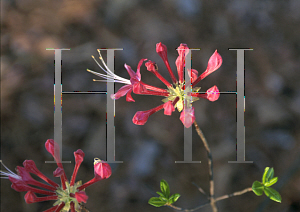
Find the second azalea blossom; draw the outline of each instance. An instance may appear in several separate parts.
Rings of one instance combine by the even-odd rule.
[[[54,206],[43,212],[67,212],[71,210],[71,212],[77,212],[81,211],[80,206],[82,202],[86,203],[88,198],[84,190],[87,187],[98,181],[109,178],[112,174],[111,167],[105,162],[98,159],[94,159],[94,178],[82,185],[81,180],[75,183],[76,175],[85,155],[83,151],[80,149],[74,152],[75,160],[75,166],[70,183],[67,179],[59,155],[54,154],[60,149],[58,145],[53,139],[48,139],[45,144],[46,149],[54,158],[58,167],[52,174],[56,177],[60,177],[61,181],[61,187],[56,183],[47,177],[37,169],[34,161],[30,160],[26,160],[22,163],[24,167],[17,166],[17,174],[16,174],[10,170],[0,161],[7,171],[0,171],[2,178],[9,179],[12,183],[11,187],[18,192],[26,191],[24,198],[27,204],[44,201],[55,200]],[[30,173],[34,174],[46,182],[47,184],[39,182],[31,177]],[[36,194],[44,196],[38,197]]]
[[[148,95],[163,96],[163,104],[149,110],[136,112],[132,120],[135,125],[144,125],[150,116],[160,110],[164,109],[164,115],[171,115],[176,109],[181,112],[180,119],[186,128],[189,128],[193,123],[195,119],[194,111],[194,107],[190,107],[192,102],[199,100],[199,97],[212,101],[216,101],[219,97],[220,93],[216,85],[210,88],[204,93],[198,93],[201,87],[195,87],[197,83],[198,83],[207,76],[217,70],[222,65],[222,58],[216,50],[209,59],[206,70],[198,77],[198,71],[194,69],[188,70],[188,73],[191,79],[191,94],[188,96],[190,100],[188,101],[189,107],[184,106],[184,101],[187,96],[185,92],[184,70],[185,64],[185,56],[189,50],[188,46],[185,44],[180,44],[177,50],[179,55],[175,63],[177,68],[178,80],[176,78],[170,66],[167,55],[167,48],[163,43],[158,43],[156,46],[156,51],[162,59],[171,77],[172,83],[168,82],[158,71],[157,64],[149,60],[149,61],[145,63],[146,68],[165,84],[167,88],[164,89],[149,85],[141,81],[141,77],[140,68],[142,64],[146,59],[141,59],[137,67],[137,71],[135,72],[126,64],[124,65],[127,71],[130,76],[130,80],[119,77],[110,71],[103,60],[99,49],[100,58],[105,68],[104,68],[95,60],[98,65],[108,74],[106,75],[89,70],[88,71],[96,75],[106,79],[121,83],[126,84],[110,97],[116,99],[126,95],[126,100],[128,101],[135,102],[130,93]]]

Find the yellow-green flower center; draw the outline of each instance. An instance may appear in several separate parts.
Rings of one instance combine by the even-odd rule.
[[[64,208],[60,211],[63,212],[68,212],[70,209],[70,203],[73,202],[74,202],[76,212],[80,212],[80,206],[76,198],[75,199],[75,194],[78,190],[76,189],[83,184],[81,183],[83,182],[79,181],[78,182],[73,185],[75,186],[70,186],[69,182],[66,182],[66,188],[64,191],[60,186],[56,191],[56,193],[58,197],[58,200],[53,204],[54,206],[59,205],[64,202],[65,204]],[[70,194],[73,194],[74,197],[71,197]]]
[[[186,95],[184,88],[183,90],[184,84],[182,83],[178,84],[173,84],[173,86],[168,88],[169,96],[163,99],[162,101],[165,102],[169,101],[173,101],[178,97],[179,99],[175,105],[174,108],[177,108],[178,111],[181,112],[184,106],[184,99],[188,97],[187,93]],[[187,102],[191,103],[200,99],[197,97],[191,97],[187,100],[191,99],[191,100]],[[200,87],[194,87],[196,88],[192,88],[192,92],[198,92],[200,89]]]

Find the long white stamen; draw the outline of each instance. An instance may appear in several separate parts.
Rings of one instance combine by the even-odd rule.
[[[107,75],[92,71],[88,69],[86,70],[89,72],[105,79],[110,80],[108,81],[113,80],[113,81],[118,83],[129,84],[129,85],[131,84],[130,80],[123,78],[115,74],[108,68],[103,59],[99,49],[98,50],[100,57],[99,57],[105,68],[105,69],[103,68],[95,58],[93,55],[92,57],[97,64]],[[96,81],[98,81],[97,79]],[[107,82],[106,80],[105,82]]]
[[[105,80],[101,80],[93,79],[93,81],[106,82],[111,82],[108,80],[109,81]],[[113,81],[119,83],[124,83],[124,82],[116,80]]]
[[[112,76],[111,75],[107,75],[92,71],[92,70],[87,69],[87,71],[93,74],[103,78],[107,80],[104,80],[104,82],[107,82],[108,79],[109,82],[112,81],[119,83],[128,84],[132,84],[129,82],[131,81],[124,78],[120,77],[116,75]],[[97,79],[96,81],[98,81]]]
[[[116,74],[112,73],[113,72],[109,69],[104,61],[100,51],[100,49],[97,49],[98,52],[100,57],[98,58],[100,59],[107,70],[111,75],[115,75]]]
[[[95,72],[91,70],[87,69],[87,71],[93,74],[101,77],[107,79],[114,79],[114,77],[109,75],[102,74],[97,72]]]
[[[10,176],[14,178],[22,180],[20,179],[22,179],[21,176],[20,176],[17,174],[16,174],[9,169],[3,164],[2,160],[0,160],[0,162],[5,168],[8,172],[0,170],[0,174],[2,175],[0,178],[7,179],[9,179],[9,175]],[[4,176],[6,177],[3,177]]]

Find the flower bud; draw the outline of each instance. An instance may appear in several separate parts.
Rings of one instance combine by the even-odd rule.
[[[156,46],[156,51],[163,60],[163,61],[167,61],[167,47],[163,44],[160,42],[161,43],[157,43]]]
[[[185,109],[181,112],[180,119],[185,127],[188,128],[192,125],[195,120],[194,109],[194,107],[192,107],[186,110]]]
[[[59,167],[58,166],[54,172],[53,173],[54,178],[55,177],[59,177],[63,175],[64,173],[64,169],[63,169]]]
[[[78,163],[82,163],[83,160],[85,155],[83,151],[80,149],[78,149],[78,150],[74,152],[75,162]]]
[[[222,58],[219,53],[218,53],[216,49],[215,51],[211,57],[210,58],[208,62],[208,63],[206,71],[201,74],[201,79],[205,78],[207,76],[219,68],[222,64]]]
[[[95,158],[94,161],[94,170],[95,178],[98,180],[106,179],[110,177],[112,173],[112,172],[111,168],[109,164],[97,158]]]
[[[151,115],[149,111],[137,111],[132,120],[134,124],[139,125],[144,125],[147,121],[150,115]]]
[[[37,196],[36,196],[34,192],[30,191],[29,191],[25,194],[24,198],[26,203],[29,204],[37,202],[36,201]]]
[[[214,87],[209,88],[206,93],[207,93],[207,99],[210,101],[215,101],[219,98],[220,94],[218,89],[217,86],[212,86]]]

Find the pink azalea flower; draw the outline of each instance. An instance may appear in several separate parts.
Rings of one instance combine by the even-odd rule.
[[[75,183],[76,175],[84,157],[84,152],[80,149],[74,152],[75,160],[75,166],[70,183],[67,179],[60,158],[56,156],[54,150],[58,150],[58,144],[51,139],[48,139],[45,144],[47,150],[54,158],[58,166],[53,175],[61,178],[61,186],[50,179],[40,172],[32,160],[26,160],[22,163],[24,167],[17,166],[17,174],[16,174],[10,170],[0,161],[3,166],[8,170],[6,171],[0,171],[0,173],[4,178],[9,179],[12,183],[11,187],[18,192],[26,191],[24,198],[27,204],[44,201],[55,200],[54,206],[43,212],[54,212],[65,211],[80,212],[80,203],[86,203],[88,198],[84,190],[88,186],[101,180],[109,178],[112,174],[111,167],[106,163],[99,159],[95,159],[94,166],[94,171],[95,177],[85,184],[81,185],[81,180]],[[29,173],[34,174],[46,182],[47,184],[34,180]],[[42,194],[43,196],[39,197],[35,194]]]
[[[100,50],[98,50],[100,57],[99,57],[103,64],[105,68],[104,68],[97,62],[93,56],[92,57],[98,65],[107,75],[101,74],[88,69],[86,70],[89,72],[106,79],[104,81],[108,80],[112,80],[115,82],[126,84],[120,88],[115,94],[111,95],[112,100],[113,99],[118,99],[121,97],[126,95],[126,101],[131,102],[135,102],[131,95],[131,92],[138,94],[154,95],[167,96],[167,92],[163,89],[152,86],[142,82],[141,79],[140,68],[142,64],[146,59],[141,59],[138,64],[136,73],[134,72],[130,66],[126,64],[124,64],[124,66],[128,73],[130,77],[130,80],[121,77],[115,74],[111,71],[109,69],[106,65],[101,55]],[[96,81],[102,81],[104,80],[93,80]]]
[[[127,84],[119,89],[112,97],[113,99],[117,99],[127,94],[126,99],[128,101],[134,101],[130,93],[141,94],[161,96],[165,97],[162,101],[165,103],[152,109],[145,111],[137,111],[132,120],[134,124],[141,125],[145,124],[150,116],[163,108],[165,115],[171,115],[176,109],[181,112],[180,119],[186,128],[190,127],[195,120],[194,109],[193,107],[186,107],[186,112],[184,108],[184,99],[186,98],[184,77],[185,57],[189,50],[188,46],[185,44],[180,44],[177,50],[179,55],[175,63],[177,68],[178,80],[176,78],[170,66],[167,55],[167,48],[163,43],[158,43],[156,46],[156,51],[162,59],[170,75],[173,84],[169,82],[158,72],[156,63],[149,61],[145,63],[146,68],[165,84],[167,88],[165,89],[159,88],[146,84],[141,80],[140,67],[146,59],[143,59],[139,61],[136,74],[131,68],[131,67],[125,64],[125,67],[130,76],[130,80],[122,79],[110,71],[105,64],[99,50],[100,58],[104,66],[105,66],[106,70],[96,61],[96,62],[108,75],[102,74],[88,70],[90,72],[106,79],[110,79],[122,83]],[[195,85],[207,76],[217,70],[222,65],[222,58],[216,50],[210,58],[206,70],[198,77],[198,71],[194,69],[188,71],[191,81],[192,92],[190,95],[192,100],[187,104],[190,104],[195,101],[199,100],[199,97],[212,101],[216,101],[219,97],[220,94],[218,89],[215,85],[207,90],[205,93],[197,93],[200,89]]]

